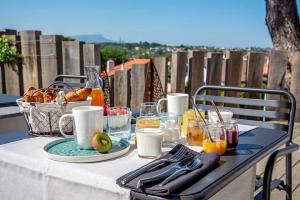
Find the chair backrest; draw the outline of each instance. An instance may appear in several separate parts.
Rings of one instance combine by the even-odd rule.
[[[234,117],[237,118],[238,123],[263,127],[273,129],[277,129],[285,131],[289,134],[290,140],[291,142],[293,131],[294,119],[296,106],[296,102],[294,96],[289,92],[285,90],[269,89],[247,88],[220,86],[215,86],[209,85],[198,88],[194,96],[196,105],[200,109],[205,111],[213,109],[210,101],[214,101],[220,109],[230,110],[234,113]],[[231,92],[242,93],[246,96],[255,94],[263,97],[262,99],[258,98],[244,98],[228,96]],[[265,95],[277,95],[283,97],[279,100],[275,100],[267,99]],[[284,124],[280,121],[288,122]],[[220,95],[216,95],[217,92]]]

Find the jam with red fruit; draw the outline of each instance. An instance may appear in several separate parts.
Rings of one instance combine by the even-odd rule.
[[[237,122],[235,120],[231,120],[230,122],[224,124],[224,128],[226,132],[226,136],[227,148],[229,150],[236,149],[236,148],[238,144],[239,133],[238,128]]]

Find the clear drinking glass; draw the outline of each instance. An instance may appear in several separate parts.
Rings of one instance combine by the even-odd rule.
[[[163,142],[166,143],[174,144],[178,142],[180,139],[180,133],[178,117],[175,113],[160,113],[159,118],[161,122],[165,129],[165,132],[163,136]]]
[[[212,124],[206,126],[203,137],[203,149],[205,153],[218,153],[219,155],[223,155],[225,152],[227,147],[226,134],[226,133],[222,125],[218,124]]]
[[[139,128],[159,128],[161,126],[160,119],[158,117],[154,116],[141,116],[136,119],[136,127]]]
[[[162,143],[163,139],[164,129],[163,127],[155,128],[138,128],[137,126],[135,131],[136,137],[136,141],[137,145],[138,155],[143,158],[155,158],[160,156],[162,152]]]
[[[204,123],[196,119],[188,119],[187,136],[187,142],[189,145],[196,146],[202,146],[203,138],[203,136],[204,134],[202,129],[201,126],[204,127]]]
[[[159,113],[161,109],[159,104],[156,102],[145,102],[140,104],[140,116],[158,116]]]
[[[131,112],[129,108],[125,107],[111,107],[107,109],[108,127],[108,134],[111,136],[117,137],[117,138],[129,140],[131,137]]]

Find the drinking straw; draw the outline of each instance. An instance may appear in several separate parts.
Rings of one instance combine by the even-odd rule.
[[[211,101],[210,101],[216,112],[221,123],[222,123],[223,125],[224,121],[221,115],[219,110],[213,101],[212,99]]]

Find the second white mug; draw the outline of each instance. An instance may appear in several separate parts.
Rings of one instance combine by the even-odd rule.
[[[179,115],[183,115],[184,111],[188,109],[188,103],[189,95],[184,93],[171,93],[167,95],[167,98],[163,98],[158,101],[158,104],[160,105],[162,101],[167,101],[167,112],[171,112],[176,114]]]

